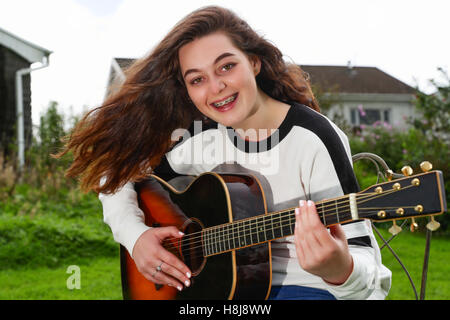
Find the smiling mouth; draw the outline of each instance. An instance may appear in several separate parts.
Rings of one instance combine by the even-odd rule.
[[[210,104],[216,108],[220,108],[226,105],[235,101],[237,97],[238,93],[236,93],[226,99],[219,102],[216,102]]]

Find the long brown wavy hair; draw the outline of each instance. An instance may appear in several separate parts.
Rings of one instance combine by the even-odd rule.
[[[72,151],[74,159],[65,174],[70,177],[80,177],[81,188],[85,191],[93,190],[104,193],[114,193],[128,181],[137,181],[147,175],[157,164],[173,143],[170,138],[175,129],[186,128],[194,121],[203,117],[190,100],[181,74],[178,57],[178,50],[184,45],[198,38],[218,31],[223,32],[229,37],[234,45],[249,56],[256,55],[261,59],[261,70],[256,79],[258,86],[267,94],[275,99],[285,101],[296,101],[319,111],[319,107],[301,68],[294,64],[285,62],[279,49],[254,31],[247,23],[230,10],[215,6],[209,6],[194,11],[181,20],[148,55],[135,61],[125,72],[126,77],[124,83],[99,106],[86,114],[79,122],[66,140],[65,148],[57,157]],[[103,176],[105,181],[100,182]]]

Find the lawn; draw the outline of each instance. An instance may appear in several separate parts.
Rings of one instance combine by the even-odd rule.
[[[1,285],[0,296],[0,300],[106,300],[113,300],[122,299],[120,276],[120,270],[118,259],[113,257],[107,258],[103,258],[94,259],[91,263],[78,265],[80,272],[80,288],[71,288],[70,278],[74,273],[67,273],[69,266],[63,266],[56,268],[51,268],[43,267],[30,269],[12,270],[12,269],[0,271],[0,281]]]
[[[48,199],[42,191],[26,186],[17,187],[14,196],[0,202],[0,300],[38,300],[111,300],[122,299],[118,245],[114,242],[110,229],[102,220],[101,206],[95,194],[80,195],[77,191],[59,191],[60,195]],[[450,300],[450,249],[449,236],[433,234],[431,244],[430,259],[425,299]],[[406,228],[390,244],[408,268],[419,296],[420,290],[425,242],[425,235],[424,231],[412,233]],[[387,299],[396,300],[414,300],[415,296],[407,276],[386,246],[382,251],[383,263],[393,272],[392,287]],[[71,265],[78,268],[80,289],[68,287],[68,280],[73,279],[74,274],[66,272]],[[378,228],[386,239],[390,236],[384,226]]]
[[[64,265],[54,268],[42,267],[11,269],[0,270],[0,279],[1,286],[0,299],[5,300],[13,299],[67,300],[111,300],[122,299],[121,290],[119,258],[115,256],[94,258],[89,264],[84,260],[79,263],[73,262],[80,269],[80,289],[69,289],[66,282],[72,274],[67,272],[69,265]],[[431,244],[430,259],[425,299],[446,300],[450,299],[450,265],[446,262],[450,261],[450,249],[448,238],[433,236]],[[424,234],[413,234],[406,230],[391,242],[391,245],[407,267],[416,285],[418,295],[420,295],[420,289],[425,239]],[[392,287],[388,296],[387,300],[414,300],[415,296],[413,292],[409,281],[403,270],[386,247],[382,251],[384,264],[393,272]],[[390,236],[385,230],[380,230],[386,238]]]
[[[439,236],[433,235],[431,240],[429,262],[425,295],[425,300],[450,300],[450,263],[450,245],[448,236]],[[416,287],[417,295],[420,296],[422,273],[426,240],[424,233],[411,233],[406,227],[390,244],[393,249],[400,258],[407,269]],[[412,300],[416,299],[410,282],[406,274],[398,262],[386,246],[381,251],[384,265],[388,267],[393,273],[392,280],[392,286],[387,299],[392,300]],[[385,230],[379,230],[385,239],[389,238],[390,234]]]

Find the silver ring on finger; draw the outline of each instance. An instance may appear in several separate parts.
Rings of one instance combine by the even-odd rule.
[[[162,268],[161,268],[164,263],[165,262],[161,262],[161,264],[160,265],[156,267],[156,272],[158,272],[162,271]]]

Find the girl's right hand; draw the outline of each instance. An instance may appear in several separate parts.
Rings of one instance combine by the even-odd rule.
[[[157,284],[168,285],[174,287],[181,291],[185,285],[186,287],[190,285],[191,270],[178,258],[173,254],[166,250],[161,244],[164,239],[170,237],[180,238],[184,235],[175,227],[158,227],[152,228],[146,231],[139,237],[134,246],[132,256],[139,272],[147,279]]]

